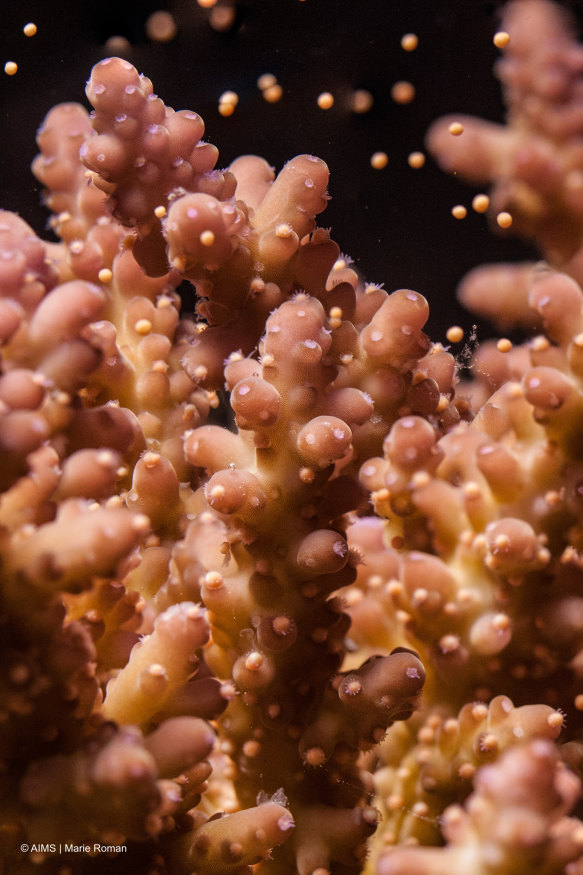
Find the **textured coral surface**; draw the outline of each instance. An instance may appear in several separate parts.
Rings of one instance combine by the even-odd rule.
[[[292,158],[278,172],[256,155],[243,155],[222,168],[200,114],[167,106],[150,79],[124,58],[109,57],[95,64],[86,87],[91,113],[77,102],[55,105],[38,130],[33,172],[43,190],[53,241],[44,241],[16,212],[0,212],[0,758],[0,867],[9,875],[119,872],[152,875],[518,875],[583,873],[583,774],[583,310],[580,197],[583,55],[561,10],[545,0],[513,0],[504,13],[498,70],[509,110],[505,126],[459,116],[438,120],[428,133],[428,147],[445,168],[490,187],[492,219],[534,239],[546,262],[481,268],[464,280],[460,293],[467,305],[528,337],[482,344],[471,362],[425,334],[430,304],[420,292],[404,288],[389,291],[365,281],[322,224],[330,180],[326,162],[307,153]]]

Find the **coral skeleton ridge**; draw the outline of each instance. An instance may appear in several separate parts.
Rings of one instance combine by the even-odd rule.
[[[461,294],[467,306],[527,335],[523,343],[482,343],[473,360],[474,381],[466,383],[450,350],[424,333],[430,306],[421,293],[366,284],[318,220],[328,201],[328,167],[311,154],[294,157],[277,173],[259,156],[244,155],[222,170],[198,113],[169,108],[128,61],[110,57],[94,66],[86,91],[94,111],[67,102],[51,109],[40,128],[33,172],[42,185],[57,242],[44,242],[16,213],[0,213],[0,538],[1,542],[0,869],[14,875],[117,872],[153,875],[337,875],[580,875],[583,871],[583,372],[583,155],[581,151],[583,55],[561,10],[546,0],[513,0],[504,11],[498,71],[509,110],[505,126],[457,116],[435,122],[427,146],[444,168],[490,188],[490,214],[538,244],[544,263],[480,267],[463,280]]]

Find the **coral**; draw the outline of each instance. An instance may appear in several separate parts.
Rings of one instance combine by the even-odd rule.
[[[314,219],[326,204],[327,167],[319,159],[300,155],[276,177],[261,159],[240,159],[225,173],[213,170],[217,151],[202,141],[203,123],[195,113],[176,113],[154,96],[151,83],[125,61],[110,58],[95,67],[87,91],[96,113],[68,104],[52,109],[39,132],[40,156],[33,162],[62,243],[46,245],[12,213],[3,218],[2,292],[7,315],[3,349],[3,593],[8,639],[3,756],[8,768],[4,794],[6,858],[12,866],[22,837],[34,847],[54,842],[69,849],[103,842],[128,851],[133,860],[174,872],[243,872],[263,858],[262,866],[305,873],[337,864],[356,872],[377,822],[368,773],[357,765],[360,752],[376,746],[394,721],[407,720],[418,706],[426,673],[414,650],[400,646],[342,670],[349,621],[335,592],[354,581],[359,560],[345,542],[346,514],[366,505],[366,493],[357,482],[358,466],[404,411],[431,418],[438,430],[458,415],[452,404],[453,359],[445,353],[434,354],[423,331],[428,303],[418,293],[365,288],[355,271],[339,264],[339,249]],[[196,318],[180,320],[177,286],[184,279],[194,284],[198,297]],[[231,430],[212,420],[223,384],[230,393],[234,424]]]
[[[555,7],[543,0],[514,0],[504,14],[511,38],[498,67],[510,109],[507,127],[464,118],[461,136],[451,136],[451,119],[435,123],[428,140],[443,165],[492,186],[493,211],[509,210],[515,229],[535,239],[548,263],[479,269],[463,285],[467,301],[502,325],[537,332],[523,343],[483,344],[471,364],[476,378],[468,384],[450,351],[424,333],[430,305],[419,292],[368,285],[317,220],[328,202],[328,168],[322,159],[300,154],[276,173],[257,156],[242,156],[221,170],[198,113],[169,108],[128,61],[111,57],[95,65],[86,89],[93,113],[71,103],[52,108],[40,129],[34,167],[58,242],[43,242],[23,220],[8,211],[0,215],[0,468],[2,767],[0,854],[6,872],[146,872],[150,875],[336,875],[463,872],[575,874],[583,870],[581,677],[583,669],[582,551],[583,293],[580,286],[579,107],[581,53]]]
[[[498,871],[554,873],[564,871],[564,865],[578,858],[581,848],[581,822],[567,816],[580,792],[579,781],[573,774],[561,769],[551,744],[540,741],[510,750],[496,763],[479,770],[474,793],[468,799],[464,808],[454,805],[448,808],[443,815],[443,830],[449,844],[443,849],[397,849],[387,852],[379,862],[378,875],[397,875],[401,873],[430,873],[463,872],[490,873]]]
[[[512,231],[534,240],[547,263],[581,281],[581,252],[583,223],[581,134],[582,124],[580,102],[583,49],[572,37],[573,27],[565,9],[547,0],[517,0],[505,6],[500,31],[511,36],[495,68],[502,85],[508,112],[506,126],[468,116],[458,115],[440,119],[431,126],[427,139],[428,146],[444,169],[479,185],[491,183],[491,215],[508,210],[512,218]],[[462,288],[463,299],[470,306],[484,307],[489,315],[502,310],[498,317],[504,321],[507,307],[504,301],[508,295],[517,302],[509,305],[517,312],[525,309],[525,290],[528,286],[530,273],[527,267],[512,270],[506,265],[469,276]],[[463,137],[450,136],[449,129],[453,119],[463,126]],[[485,299],[483,282],[489,285],[495,298]]]

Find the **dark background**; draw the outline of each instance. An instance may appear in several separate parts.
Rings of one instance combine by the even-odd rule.
[[[49,108],[59,101],[85,101],[84,86],[93,64],[105,56],[104,42],[114,34],[125,36],[133,46],[125,56],[153,80],[156,92],[174,109],[193,108],[205,118],[207,138],[221,149],[220,167],[245,151],[260,154],[277,168],[297,153],[308,152],[322,157],[331,168],[330,203],[319,223],[333,228],[333,236],[370,282],[384,283],[386,290],[409,286],[429,297],[432,314],[428,332],[438,341],[452,322],[468,327],[475,321],[455,303],[455,287],[466,270],[482,262],[525,258],[533,253],[510,238],[494,235],[485,218],[469,210],[465,221],[454,220],[449,212],[455,203],[469,204],[475,191],[442,174],[429,158],[423,170],[411,170],[406,163],[409,152],[423,148],[424,133],[433,119],[447,112],[469,112],[494,120],[502,118],[502,104],[492,65],[498,53],[492,43],[501,3],[471,0],[234,0],[238,15],[230,32],[219,33],[209,26],[209,12],[192,0],[131,0],[80,2],[61,0],[7,0],[0,14],[0,168],[1,206],[18,212],[42,234],[48,214],[39,204],[40,190],[28,168],[35,152],[35,131]],[[145,21],[152,10],[171,9],[179,30],[174,40],[165,44],[153,42],[145,34]],[[276,75],[284,91],[278,104],[265,103],[256,85],[257,76],[268,71]],[[405,78],[416,86],[416,99],[407,106],[396,105],[389,96],[392,83]],[[360,117],[349,110],[350,96],[355,88],[366,88],[374,94],[374,108]],[[222,119],[217,110],[218,96],[227,89],[238,91],[240,102],[233,116]],[[389,166],[380,172],[369,167],[370,155],[379,149],[389,153]],[[406,31],[418,34],[419,46],[412,54],[401,49],[400,38]],[[333,92],[336,105],[329,111],[320,111],[315,100],[321,91]],[[37,23],[38,35],[26,39],[21,29],[28,20]],[[6,59],[18,62],[19,72],[11,78],[2,72]],[[480,337],[487,336],[487,326],[479,325]]]

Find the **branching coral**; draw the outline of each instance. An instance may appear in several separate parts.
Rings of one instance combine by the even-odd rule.
[[[437,120],[428,133],[428,145],[442,167],[476,184],[491,183],[492,216],[507,210],[512,218],[512,230],[534,240],[545,258],[556,269],[565,271],[581,282],[582,183],[581,128],[581,76],[583,68],[583,49],[573,40],[571,23],[565,10],[547,0],[517,0],[508,4],[503,14],[502,32],[511,36],[495,68],[501,81],[508,110],[508,124],[500,125],[456,114],[455,120],[463,125],[464,132],[461,137],[450,136],[449,128],[454,116]],[[508,309],[505,299],[512,298],[516,303],[509,305],[526,322],[528,312],[525,291],[531,278],[528,268],[499,267],[479,270],[465,280],[462,292],[466,304],[483,308],[487,314],[504,322]],[[490,295],[483,294],[485,285],[490,288]]]
[[[552,6],[540,0],[516,0],[506,14],[512,40],[500,68],[512,108],[509,129],[466,120],[463,137],[447,139],[440,121],[429,139],[445,163],[493,180],[495,209],[510,208],[518,229],[535,236],[552,267],[518,268],[518,293],[502,314],[507,324],[537,325],[538,335],[510,351],[480,349],[473,386],[460,383],[453,356],[424,333],[429,304],[418,292],[366,285],[316,219],[327,203],[328,169],[322,160],[301,154],[276,175],[263,159],[245,155],[221,171],[198,114],[168,108],[129,62],[114,58],[96,64],[86,90],[95,112],[70,103],[52,109],[40,130],[34,172],[43,185],[58,243],[44,243],[13,213],[0,216],[2,645],[2,855],[7,872],[53,872],[56,858],[71,871],[332,875],[444,871],[577,873],[583,865],[583,824],[577,819],[581,769],[582,562],[581,464],[583,293],[577,283],[580,220],[576,208],[579,53]],[[475,276],[469,283],[477,299],[491,283],[499,301],[515,272]],[[76,847],[109,846],[109,856],[79,863]],[[180,283],[188,283],[195,313],[181,316]]]
[[[499,762],[485,767],[478,773],[475,792],[469,798],[464,809],[452,805],[443,815],[443,829],[449,845],[443,849],[398,849],[385,855],[378,864],[379,875],[397,875],[401,873],[430,873],[465,872],[469,867],[475,873],[491,873],[499,871],[526,872],[557,872],[579,855],[581,847],[581,822],[567,816],[580,792],[578,778],[561,768],[550,744],[539,741],[510,750]]]
[[[239,159],[234,173],[213,171],[217,150],[201,141],[202,121],[193,113],[173,113],[128,62],[112,59],[96,66],[87,90],[97,109],[91,121],[81,107],[68,104],[53,109],[38,134],[41,154],[35,162],[62,244],[46,246],[15,215],[4,216],[3,298],[7,312],[2,381],[4,428],[3,587],[7,628],[19,630],[9,646],[5,729],[7,860],[23,835],[33,844],[133,843],[132,855],[175,872],[245,871],[281,843],[275,870],[308,873],[337,864],[358,872],[366,839],[378,824],[366,773],[357,766],[358,752],[375,746],[395,720],[407,719],[418,705],[425,674],[417,655],[403,646],[342,672],[348,619],[335,592],[354,580],[357,561],[345,541],[345,515],[367,501],[355,475],[359,464],[404,409],[431,417],[436,426],[452,415],[452,361],[445,353],[432,356],[422,328],[429,309],[420,294],[367,291],[350,268],[333,269],[340,251],[313,219],[326,205],[327,167],[318,159],[300,155],[276,179],[261,159]],[[187,277],[199,293],[198,319],[180,321],[176,284]],[[230,394],[236,429],[207,422],[224,382]],[[216,774],[203,798],[214,736],[204,720],[219,718],[218,734],[231,766],[212,753]],[[47,723],[47,696],[70,704]],[[40,617],[48,611],[55,620],[39,631]],[[10,795],[20,800],[8,817]]]

